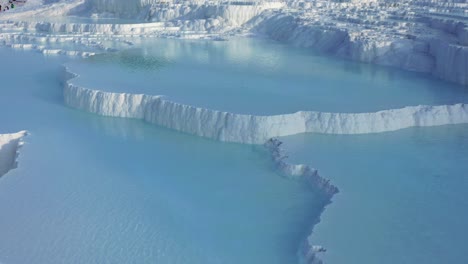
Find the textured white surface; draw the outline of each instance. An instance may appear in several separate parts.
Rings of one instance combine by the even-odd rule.
[[[264,145],[270,153],[273,161],[278,170],[286,177],[294,179],[303,180],[310,184],[314,190],[319,191],[325,198],[328,205],[331,201],[332,197],[339,191],[337,187],[333,186],[328,180],[320,176],[317,170],[305,164],[291,164],[286,161],[287,157],[281,147],[282,143],[280,140],[272,138],[267,141]],[[318,264],[323,263],[317,255],[317,253],[325,252],[326,249],[318,245],[314,245],[312,240],[310,239],[311,235],[303,242],[299,252],[302,262],[313,264]],[[312,226],[318,223],[321,219],[316,219]]]
[[[64,99],[66,104],[74,108],[105,116],[143,119],[147,122],[186,133],[222,141],[235,142],[251,144],[263,144],[270,138],[310,132],[333,134],[361,134],[391,131],[418,126],[432,126],[468,123],[468,106],[463,104],[432,106],[414,106],[397,109],[386,110],[370,113],[329,113],[309,111],[301,111],[290,114],[260,116],[231,113],[195,107],[174,102],[160,96],[153,96],[137,94],[115,93],[99,91],[77,86],[69,80],[64,82]],[[65,68],[67,78],[74,75]]]
[[[148,37],[207,38],[224,39],[230,36],[249,33],[265,35],[273,39],[352,60],[401,68],[406,70],[430,73],[437,77],[464,85],[468,85],[468,26],[465,19],[468,14],[468,2],[461,0],[408,0],[329,1],[323,0],[301,1],[175,1],[133,0],[129,1],[111,0],[65,1],[49,1],[45,4],[36,0],[17,10],[3,15],[0,19],[17,21],[15,23],[1,26],[6,29],[16,29],[16,33],[8,32],[0,33],[0,43],[3,38],[5,44],[34,44],[34,36],[28,40],[16,37],[26,34],[37,34],[37,37],[74,43],[87,39],[97,39],[102,40],[104,35],[116,41],[131,37]],[[65,19],[61,23],[59,18],[74,15],[95,18],[130,18],[136,22],[98,24],[90,22],[70,22]],[[76,56],[81,56],[78,51],[64,51],[55,53]],[[108,50],[104,46],[100,50]]]
[[[19,148],[23,145],[22,138],[27,135],[27,131],[20,131],[20,132],[9,134],[0,134],[0,177],[6,173],[10,170],[16,168],[17,164],[17,158],[19,154]]]
[[[468,86],[468,52],[467,41],[468,27],[465,20],[447,15],[439,16],[431,15],[426,8],[419,8],[416,1],[405,1],[407,5],[401,4],[401,8],[380,6],[344,5],[337,4],[312,8],[307,12],[297,12],[271,11],[265,12],[255,18],[251,24],[252,29],[257,33],[266,35],[276,40],[353,60],[401,68],[406,70],[431,73],[437,77]],[[467,12],[468,8],[467,4],[460,4],[448,10]],[[439,14],[438,9],[434,13]]]

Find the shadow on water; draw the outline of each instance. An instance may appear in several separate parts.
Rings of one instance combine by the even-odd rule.
[[[132,72],[140,70],[151,71],[158,70],[167,66],[173,63],[173,62],[166,58],[160,56],[156,56],[151,54],[145,53],[144,50],[138,49],[130,49],[119,52],[99,54],[91,57],[88,59],[91,63],[108,64],[115,64],[120,65]]]
[[[63,74],[63,67],[58,65],[51,69],[43,69],[31,73],[30,78],[32,78],[33,82],[45,84],[51,88],[44,92],[43,89],[37,88],[33,90],[32,95],[37,98],[50,104],[64,106],[63,95],[63,85],[64,81],[62,76]]]

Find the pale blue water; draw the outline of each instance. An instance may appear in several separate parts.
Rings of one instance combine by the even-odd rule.
[[[296,251],[322,208],[322,200],[300,183],[283,179],[274,170],[265,151],[260,147],[226,144],[185,135],[132,120],[105,118],[67,108],[63,104],[60,84],[60,58],[44,58],[40,54],[0,49],[0,76],[3,82],[0,88],[0,133],[28,130],[32,133],[21,153],[20,167],[0,179],[0,263],[20,263],[297,263]],[[330,250],[323,256],[329,263],[462,263],[467,260],[463,254],[468,208],[463,195],[467,186],[465,175],[467,160],[466,125],[440,128],[411,129],[393,133],[352,137],[307,135],[287,138],[292,161],[306,162],[316,167],[342,191],[323,215],[314,236],[316,244],[322,244]],[[467,90],[423,75],[320,57],[305,51],[262,40],[238,39],[226,42],[147,40],[143,48],[66,63],[82,76],[77,82],[87,87],[111,91],[156,94],[163,94],[180,102],[241,113],[271,114],[308,110],[351,112],[372,111],[418,104],[447,104],[467,101]]]
[[[38,54],[0,49],[0,75],[2,82],[0,89],[0,134],[26,129],[31,133],[21,151],[19,168],[0,178],[0,263],[5,264],[42,263],[161,263],[173,264],[240,263],[295,263],[300,242],[306,237],[322,206],[321,198],[301,183],[287,180],[276,174],[264,149],[244,145],[219,143],[170,131],[133,120],[105,118],[67,108],[63,105],[59,78],[61,74],[58,59],[45,58]]]
[[[292,162],[305,162],[319,169],[322,175],[340,188],[340,192],[322,216],[322,221],[314,231],[314,242],[325,246],[329,250],[322,256],[326,263],[348,263],[413,264],[468,263],[466,238],[468,237],[468,201],[466,194],[468,187],[468,125],[459,125],[427,128],[415,128],[389,133],[353,136],[299,135],[284,138],[286,149]]]
[[[265,40],[240,38],[221,42],[196,40],[188,41],[161,39],[145,39],[134,43],[144,47],[124,51],[119,53],[102,55],[89,59],[68,63],[69,68],[82,76],[73,82],[86,87],[108,91],[164,95],[178,102],[214,109],[239,113],[260,114],[278,114],[306,110],[341,112],[368,112],[420,104],[435,105],[468,102],[468,89],[432,78],[426,75],[407,72],[394,69],[362,64],[314,55],[309,51],[288,46]],[[113,78],[101,78],[102,74]]]

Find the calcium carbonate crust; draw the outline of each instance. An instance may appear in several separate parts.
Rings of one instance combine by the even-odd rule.
[[[13,169],[17,168],[19,153],[20,148],[24,145],[23,138],[27,135],[27,131],[20,131],[20,132],[9,134],[0,134],[0,177],[7,173],[9,171]]]
[[[55,37],[61,41],[74,43],[87,38],[103,40],[108,37],[116,39],[155,36],[160,37],[225,39],[231,36],[247,34],[265,35],[272,39],[308,48],[321,52],[356,61],[390,66],[412,71],[429,73],[439,78],[468,86],[468,26],[466,22],[468,11],[468,3],[463,0],[368,0],[362,1],[350,0],[338,1],[320,0],[302,1],[298,0],[278,1],[274,0],[260,1],[247,0],[239,1],[186,1],[132,0],[128,1],[112,0],[57,1],[53,0],[1,16],[13,23],[5,28],[20,30],[17,32],[4,32],[5,43],[15,48],[22,48],[21,44],[36,44],[35,40],[25,43],[22,39],[23,34],[37,34],[36,39],[46,37],[45,43],[53,43]],[[130,18],[140,22],[121,24],[108,24],[60,22],[44,22],[50,17],[66,17],[72,15],[96,18]],[[90,56],[76,51],[46,50],[42,53],[49,54],[57,53],[73,56]],[[62,34],[68,34],[75,38],[70,40]],[[37,17],[36,21],[31,21],[29,17]],[[43,47],[34,47],[40,51]]]
[[[468,27],[466,23],[448,19],[423,17],[414,22],[409,21],[401,22],[402,25],[396,26],[392,24],[384,26],[376,25],[367,25],[375,28],[351,27],[349,21],[344,21],[345,27],[340,22],[331,20],[326,23],[317,23],[319,18],[301,14],[281,11],[267,11],[256,17],[250,24],[253,31],[267,36],[275,40],[343,58],[362,62],[395,67],[410,71],[429,73],[439,78],[463,85],[468,85]]]
[[[182,132],[221,141],[234,142],[248,144],[263,144],[270,138],[306,133],[343,134],[361,134],[393,131],[406,128],[468,123],[468,106],[464,104],[429,106],[421,105],[367,113],[333,113],[310,111],[299,111],[295,113],[265,116],[238,114],[197,107],[174,102],[162,96],[138,94],[105,92],[81,87],[72,83],[72,79],[78,76],[64,67],[64,71],[67,79],[64,83],[64,99],[66,104],[74,108],[104,116],[131,118],[141,119],[149,123],[176,130]]]
[[[269,152],[278,171],[287,178],[304,181],[310,185],[315,191],[320,193],[323,198],[322,212],[324,211],[327,205],[331,203],[332,197],[339,191],[337,187],[331,184],[330,181],[320,176],[318,170],[304,164],[291,164],[286,161],[288,157],[286,156],[280,146],[283,144],[279,139],[273,138],[267,141],[264,145]],[[312,232],[303,242],[298,252],[301,262],[312,264],[321,264],[322,262],[318,256],[318,253],[326,252],[326,249],[319,245],[314,245],[312,242]],[[313,227],[321,221],[319,216],[311,225],[311,231]]]

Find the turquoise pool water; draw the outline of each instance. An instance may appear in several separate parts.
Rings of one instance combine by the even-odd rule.
[[[323,208],[325,201],[302,183],[283,179],[276,171],[263,147],[221,143],[186,135],[133,120],[100,117],[68,108],[63,105],[60,64],[65,63],[82,77],[73,81],[88,88],[131,93],[161,94],[179,102],[238,113],[275,114],[306,110],[342,112],[364,112],[421,104],[447,104],[467,102],[468,94],[466,88],[442,82],[424,75],[336,60],[264,40],[236,39],[226,42],[167,40],[133,40],[142,47],[80,60],[67,60],[60,57],[43,57],[39,54],[1,49],[0,74],[0,133],[28,130],[31,134],[21,152],[19,168],[0,178],[0,260],[1,264],[20,263],[254,263],[298,263],[297,251]],[[302,135],[285,138],[291,161],[311,164],[341,190],[322,216],[322,221],[315,229],[313,243],[325,246],[329,251],[321,255],[327,263],[463,263],[467,261],[463,253],[468,207],[463,195],[466,189],[467,125],[434,128],[412,129],[375,135],[348,136]]]
[[[0,49],[0,54],[4,60],[0,63],[0,75],[3,81],[0,91],[0,134],[26,129],[31,133],[22,149],[18,168],[0,178],[0,262],[5,264],[18,263],[201,263],[293,263],[297,261],[297,249],[309,232],[322,206],[322,199],[301,183],[285,179],[275,172],[268,156],[263,149],[244,145],[219,143],[170,131],[132,120],[103,118],[64,107],[59,81],[61,60],[43,57],[39,54]]]
[[[325,263],[399,263],[403,264],[418,263],[434,264],[439,263],[468,263],[465,240],[468,235],[468,202],[465,194],[468,187],[468,125],[457,125],[426,128],[413,128],[390,133],[354,136],[300,135],[283,138],[290,162],[305,162],[319,169],[322,176],[328,178],[340,188],[340,192],[322,216],[322,221],[314,231],[313,240],[329,249],[323,256]]]
[[[450,104],[468,102],[468,90],[463,87],[443,82],[423,74],[410,73],[388,68],[362,64],[314,55],[310,51],[291,47],[267,40],[240,38],[227,41],[220,41],[153,39],[134,40],[136,48],[116,53],[101,55],[88,59],[76,61],[67,64],[71,70],[81,75],[74,83],[90,88],[108,91],[164,95],[175,101],[197,106],[238,113],[259,114],[278,114],[295,112],[301,110],[311,110],[337,112],[367,112],[423,104],[431,105]]]

